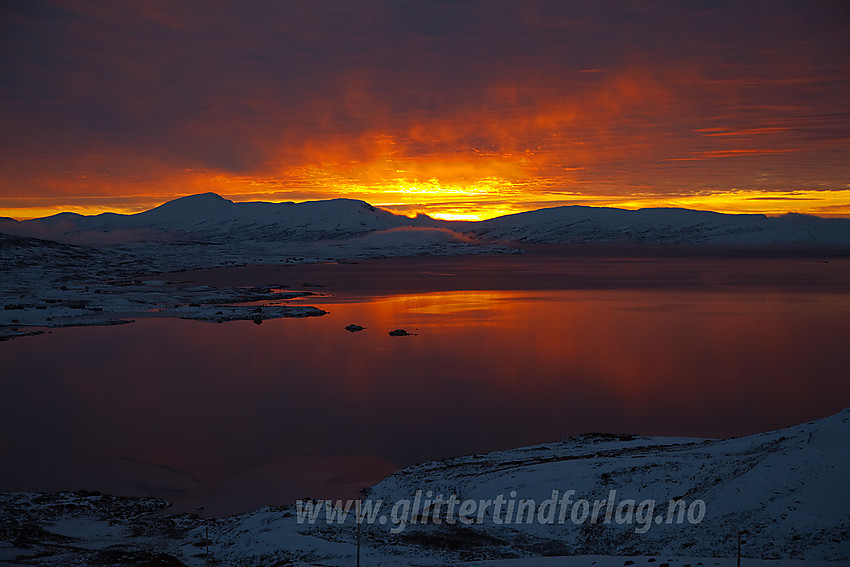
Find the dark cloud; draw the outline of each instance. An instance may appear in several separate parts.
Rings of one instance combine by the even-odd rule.
[[[786,176],[782,188],[823,184],[846,189],[848,146],[850,83],[850,20],[843,2],[569,2],[551,1],[187,2],[55,1],[4,2],[0,62],[0,118],[2,124],[0,196],[7,197],[171,194],[187,170],[241,177],[274,176],[299,184],[304,168],[321,168],[369,184],[359,167],[372,162],[371,176],[416,166],[415,161],[480,160],[531,153],[519,167],[544,190],[576,182],[591,196],[597,187],[650,187],[658,193],[701,183],[706,171],[674,160],[748,155],[719,177],[717,188],[739,187],[773,165]],[[742,135],[717,136],[709,128]]]

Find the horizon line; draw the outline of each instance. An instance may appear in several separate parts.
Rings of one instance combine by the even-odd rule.
[[[544,206],[524,208],[522,203],[506,203],[507,209],[499,208],[500,214],[478,217],[474,215],[430,213],[422,210],[442,203],[418,206],[400,203],[374,203],[363,199],[341,196],[334,196],[318,199],[267,200],[259,199],[233,200],[240,196],[262,197],[262,194],[221,194],[214,191],[176,195],[147,207],[115,207],[62,205],[53,207],[21,207],[21,209],[33,211],[44,209],[55,211],[41,216],[12,216],[7,214],[14,209],[0,208],[0,219],[18,222],[36,221],[54,217],[64,213],[90,217],[108,214],[130,216],[147,212],[167,204],[184,199],[206,195],[215,196],[233,204],[263,203],[273,205],[314,203],[336,201],[347,201],[360,202],[393,214],[413,219],[421,215],[441,222],[481,222],[518,214],[568,207],[629,211],[654,210],[678,210],[736,216],[759,216],[771,218],[793,215],[812,217],[822,219],[850,219],[850,213],[822,214],[796,210],[773,211],[759,210],[748,211],[732,210],[720,210],[710,207],[699,208],[677,205],[665,199],[655,198],[641,200],[625,199],[608,204],[606,200],[590,198],[567,200],[538,201],[528,204],[539,204]],[[779,196],[745,197],[751,201],[780,200],[805,200],[805,197]],[[103,197],[74,197],[83,200],[103,200]],[[657,206],[652,206],[651,201],[659,201]],[[545,202],[551,202],[552,206],[545,206]],[[788,193],[800,194],[796,191]]]

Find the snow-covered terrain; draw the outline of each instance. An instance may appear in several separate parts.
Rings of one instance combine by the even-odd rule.
[[[333,241],[337,243],[381,231],[395,231],[394,240],[399,241],[399,231],[407,232],[404,245],[421,246],[420,238],[444,242],[503,241],[526,243],[566,243],[621,242],[696,244],[797,244],[850,245],[850,219],[826,219],[808,215],[790,214],[774,217],[757,214],[728,214],[672,208],[654,208],[635,210],[581,206],[563,206],[504,216],[479,222],[441,221],[422,215],[412,218],[382,210],[362,201],[339,199],[298,203],[232,202],[212,192],[177,199],[150,210],[130,215],[107,213],[91,216],[67,213],[19,222],[0,218],[0,232],[62,241],[75,244],[102,245],[149,241],[219,244],[229,242],[279,243]],[[415,229],[443,229],[441,234]]]
[[[113,325],[131,322],[134,317],[153,316],[170,316],[219,322],[238,319],[252,320],[257,323],[269,318],[319,316],[326,312],[307,305],[291,305],[290,300],[310,296],[313,292],[281,290],[275,284],[241,288],[218,288],[194,285],[191,281],[142,280],[137,278],[166,270],[169,264],[167,254],[158,264],[152,249],[145,255],[109,248],[86,247],[27,237],[19,237],[0,234],[0,268],[3,284],[0,288],[0,340],[22,335],[41,333],[40,328],[92,325]]]
[[[232,202],[211,192],[177,199],[142,213],[127,215],[108,213],[92,216],[67,213],[25,221],[0,218],[0,339],[35,333],[42,327],[116,324],[153,313],[208,320],[251,319],[322,314],[307,306],[284,306],[268,303],[262,313],[235,304],[292,298],[270,292],[277,282],[258,282],[256,291],[199,289],[179,282],[162,282],[159,286],[141,283],[141,276],[203,268],[252,264],[285,264],[392,256],[515,253],[523,243],[624,243],[738,245],[802,245],[844,249],[850,246],[850,219],[824,219],[796,214],[770,218],[760,215],[732,215],[676,209],[647,209],[636,211],[575,206],[546,209],[478,222],[442,222],[423,215],[412,218],[379,209],[364,202],[344,199],[298,203]]]
[[[324,311],[305,305],[290,305],[285,301],[307,293],[276,289],[278,282],[259,282],[251,289],[197,287],[186,281],[141,281],[142,276],[202,268],[254,264],[285,264],[368,257],[499,252],[505,248],[478,243],[438,225],[426,216],[413,219],[377,209],[363,202],[342,199],[303,203],[234,203],[211,193],[179,199],[136,215],[101,214],[92,217],[69,213],[22,222],[0,218],[0,340],[39,332],[46,327],[122,324],[138,317],[167,315],[212,321],[246,319],[258,322],[268,318],[322,315]]]
[[[732,565],[740,535],[744,565],[807,565],[819,560],[846,563],[850,560],[850,455],[843,449],[850,446],[850,407],[832,417],[772,432],[725,440],[711,440],[588,434],[549,444],[420,464],[392,475],[368,491],[369,502],[383,506],[360,525],[362,565],[456,565],[483,559],[490,567],[604,565]],[[298,507],[265,507],[250,513],[219,519],[202,519],[186,514],[170,514],[164,501],[148,498],[118,498],[100,493],[65,493],[51,494],[13,493],[0,496],[0,560],[17,564],[62,565],[120,564],[203,565],[209,560],[229,565],[353,565],[356,551],[357,530],[353,512],[340,522],[326,523],[323,511],[314,524],[299,520]],[[547,520],[546,503],[554,491],[571,492],[572,504],[584,500],[605,502],[615,490],[615,501],[655,502],[653,511],[641,519],[622,523],[604,518],[604,507],[595,521]],[[492,501],[500,494],[519,502],[532,502],[534,521],[497,523],[493,508],[483,514],[449,513],[447,507],[435,508],[439,493],[445,505],[451,494],[464,501]],[[670,499],[705,503],[699,522],[667,522]],[[398,503],[415,501],[417,492],[433,494],[432,503],[406,509]]]
[[[509,215],[456,228],[488,240],[503,240],[520,243],[567,243],[630,242],[664,244],[771,245],[782,244],[835,245],[850,246],[850,219],[826,219],[808,215],[790,214],[770,218],[761,214],[727,214],[671,208],[654,208],[635,210],[580,206],[565,206]]]
[[[213,193],[207,193],[180,198],[144,212],[128,215],[105,213],[93,216],[66,213],[20,222],[0,221],[0,232],[56,239],[72,243],[96,245],[146,241],[201,241],[212,243],[227,241],[295,242],[312,242],[322,240],[343,240],[376,231],[404,227],[420,227],[437,226],[439,222],[423,216],[413,219],[376,208],[362,201],[339,199],[299,203],[233,202]]]
[[[369,496],[394,501],[418,490],[479,501],[516,491],[518,499],[530,499],[539,504],[552,497],[552,491],[576,490],[572,499],[605,500],[613,489],[617,491],[616,500],[656,501],[656,510],[638,538],[634,524],[605,523],[573,525],[569,518],[564,525],[516,524],[497,531],[487,527],[492,511],[483,519],[489,535],[500,533],[505,542],[528,537],[545,541],[552,549],[585,554],[613,554],[652,553],[710,555],[734,540],[737,532],[745,530],[751,556],[767,558],[802,557],[813,559],[850,558],[850,488],[842,479],[850,477],[850,455],[840,449],[850,444],[850,409],[836,415],[816,422],[769,433],[722,441],[598,435],[591,434],[557,443],[423,464],[400,471],[375,487]],[[696,498],[705,502],[706,515],[697,525],[666,524],[667,502],[679,499],[691,504]],[[652,523],[660,514],[665,517],[662,524]]]

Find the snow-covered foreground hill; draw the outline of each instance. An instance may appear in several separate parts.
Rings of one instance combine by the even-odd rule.
[[[850,459],[850,407],[834,416],[781,430],[729,440],[709,440],[589,434],[555,443],[426,463],[400,471],[369,490],[360,531],[362,565],[456,565],[483,559],[490,567],[608,565],[732,565],[740,533],[742,553],[745,565],[787,565],[850,561]],[[355,513],[340,514],[340,508],[309,501],[291,507],[269,508],[221,519],[202,519],[188,515],[169,515],[166,502],[148,498],[120,498],[93,493],[11,494],[0,496],[0,562],[47,565],[135,564],[184,565],[224,564],[229,565],[354,565],[358,532]],[[559,519],[561,498],[569,496],[563,521]],[[498,512],[493,505],[501,494],[506,501]]]

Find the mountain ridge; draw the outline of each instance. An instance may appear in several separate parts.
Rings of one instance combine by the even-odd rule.
[[[426,228],[445,229],[482,242],[573,244],[616,243],[755,245],[796,244],[850,245],[850,219],[827,218],[797,213],[769,216],[759,213],[732,214],[672,207],[629,209],[580,205],[567,205],[511,214],[480,221],[444,221],[422,214],[410,217],[379,208],[361,200],[341,198],[300,202],[234,202],[215,193],[209,192],[177,198],[142,212],[130,214],[106,213],[87,215],[64,212],[47,217],[18,221],[0,218],[0,232],[87,245],[93,236],[108,233],[115,243],[182,240],[226,242],[230,241],[289,242],[343,241],[382,231]]]

